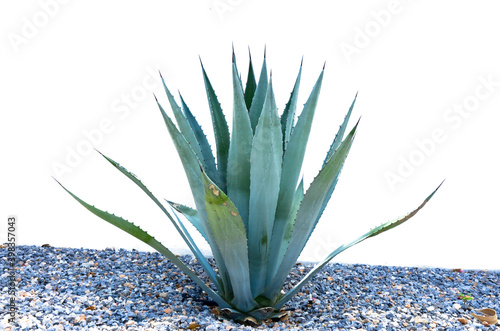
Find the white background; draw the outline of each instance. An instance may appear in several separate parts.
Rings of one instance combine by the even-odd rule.
[[[357,246],[336,257],[335,262],[461,268],[500,269],[498,200],[500,196],[499,155],[500,56],[498,6],[492,1],[259,1],[253,0],[155,1],[39,1],[4,1],[0,6],[1,38],[0,84],[1,186],[0,241],[6,241],[7,215],[18,215],[18,244],[97,248],[116,247],[150,250],[146,245],[88,212],[57,185],[52,175],[86,201],[139,224],[180,255],[188,250],[160,210],[133,184],[93,150],[86,152],[90,144],[137,174],[150,189],[160,197],[191,205],[192,201],[183,170],[153,97],[154,92],[168,110],[165,94],[158,82],[157,70],[161,70],[171,91],[179,90],[212,141],[213,137],[198,55],[201,57],[228,118],[232,111],[231,72],[231,48],[234,43],[238,64],[245,81],[249,46],[258,76],[265,45],[279,108],[284,109],[303,55],[304,63],[299,106],[304,103],[326,60],[325,78],[303,170],[307,184],[314,178],[334,135],[357,90],[359,94],[350,126],[362,115],[356,139],[334,195],[300,260],[317,261],[339,245],[383,222],[403,215],[415,207],[445,178],[445,183],[426,207],[410,222]],[[398,179],[391,184],[386,175]]]

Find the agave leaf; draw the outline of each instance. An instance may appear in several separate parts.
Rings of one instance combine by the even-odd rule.
[[[166,124],[167,128],[176,148],[182,162],[186,175],[188,179],[196,206],[199,213],[202,225],[208,242],[210,246],[218,267],[220,274],[223,279],[222,283],[224,287],[222,291],[225,296],[229,296],[232,290],[229,286],[228,275],[225,264],[218,250],[211,232],[210,229],[205,208],[205,196],[203,183],[199,161],[188,143],[182,134],[178,130],[170,118],[163,109],[156,99],[159,108]]]
[[[255,127],[257,126],[262,110],[266,97],[268,86],[267,69],[266,58],[264,53],[264,58],[260,75],[258,84],[255,93],[253,97],[251,106],[249,110],[250,119],[252,128],[255,132]]]
[[[240,72],[237,68],[236,57],[234,51],[234,46],[233,48],[232,59],[232,63],[235,69],[237,74],[236,76],[239,82],[238,86],[240,86],[241,92],[243,95],[244,93],[244,91],[242,85],[241,73]]]
[[[307,282],[329,262],[336,256],[345,250],[361,242],[366,239],[376,236],[405,222],[414,216],[433,196],[442,184],[442,182],[423,202],[423,203],[410,213],[405,216],[392,221],[389,221],[369,231],[365,234],[350,243],[342,245],[330,254],[321,262],[316,265],[298,284],[282,297],[280,299],[274,306],[277,311],[300,290]]]
[[[342,140],[353,108],[357,97],[357,93],[350,107],[348,112],[345,117],[343,122],[338,131],[324,161],[323,166],[324,167],[326,163],[331,157],[340,144]],[[323,207],[322,205],[322,210],[324,210],[336,186],[343,167],[342,165],[336,177],[332,186],[331,186],[327,195],[328,198],[325,201]]]
[[[175,212],[172,206],[171,208],[173,213],[176,218],[177,222],[182,230],[181,233],[177,228],[177,231],[183,235],[183,239],[184,239],[188,246],[204,269],[212,281],[217,287],[219,289],[223,290],[223,285],[221,282],[220,278],[215,272],[212,268],[206,257],[201,252],[188,231],[185,227],[183,223],[180,219]],[[187,239],[187,241],[184,237],[184,235]]]
[[[272,86],[272,80],[270,80],[266,100],[254,136],[251,155],[250,207],[248,229],[250,270],[253,297],[255,297],[262,293],[265,288],[270,245],[280,185],[282,156],[282,132]]]
[[[191,148],[197,157],[199,161],[203,166],[204,170],[207,168],[206,164],[196,137],[190,124],[184,115],[167,86],[163,78],[160,74],[164,89],[167,95],[171,108],[173,112],[180,131],[188,143],[190,144]]]
[[[408,220],[416,214],[432,197],[440,187],[443,183],[444,179],[439,185],[424,201],[419,207],[405,216],[401,218],[391,221],[385,223],[378,226],[371,230],[367,233],[367,237],[362,240],[369,238],[374,237],[382,233],[395,227],[400,225]]]
[[[319,173],[313,181],[305,194],[294,222],[292,235],[288,244],[288,248],[276,274],[265,293],[265,296],[271,299],[276,297],[280,290],[282,285],[303,249],[320,217],[324,209],[325,201],[329,199],[329,189],[333,184],[336,177],[351,147],[357,126],[357,124],[349,134]]]
[[[187,230],[179,219],[177,217],[178,223],[174,221],[174,220],[170,214],[160,202],[146,186],[134,175],[122,166],[115,161],[98,151],[101,155],[117,169],[138,186],[147,194],[149,198],[153,200],[160,209],[162,210],[172,223],[185,242],[196,257],[211,279],[214,284],[219,288],[222,288],[222,286],[219,278],[214,271],[195,243]]]
[[[219,186],[221,182],[218,174],[214,158],[211,147],[204,132],[182,97],[179,92],[182,108],[187,119],[191,127],[194,132],[195,136],[201,151],[201,157],[203,158],[205,166],[204,168],[208,176],[214,180]]]
[[[251,109],[252,100],[254,96],[257,86],[251,58],[250,49],[249,52],[249,66],[247,80],[245,88],[244,95],[245,102],[247,109]]]
[[[304,188],[303,177],[295,193],[294,198],[292,205],[292,210],[285,229],[285,232],[282,244],[280,247],[279,261],[282,261],[285,254],[288,248],[288,243],[290,242],[293,231],[294,223],[296,216],[304,196]]]
[[[233,77],[233,126],[229,151],[227,177],[227,194],[236,206],[241,216],[246,229],[248,229],[248,220],[250,192],[250,158],[252,146],[253,132],[251,126],[247,108],[245,104],[241,83],[237,76],[237,70],[235,65],[233,65],[232,73]]]
[[[184,216],[198,231],[204,238],[208,243],[208,240],[203,227],[202,222],[198,213],[198,211],[187,206],[180,204],[167,200],[166,200],[172,208],[176,210],[176,211]]]
[[[220,309],[220,313],[224,318],[239,321],[243,321],[247,316],[246,314],[234,309],[230,308],[222,308],[224,309]]]
[[[297,101],[302,69],[302,61],[300,67],[300,68],[292,91],[289,100],[286,105],[281,118],[281,123],[283,135],[283,150],[286,150],[286,146],[290,138],[290,137],[294,123]]]
[[[292,207],[293,198],[302,166],[306,147],[322,82],[324,70],[323,69],[305,105],[290,138],[287,148],[284,154],[281,178],[280,191],[273,232],[272,236],[271,249],[270,265],[272,269],[268,273],[268,282],[272,279],[280,263],[279,258],[280,248],[284,239],[287,224]]]
[[[273,307],[264,307],[255,310],[251,312],[248,313],[257,320],[257,322],[270,318],[276,311]]]
[[[221,106],[204,68],[202,63],[201,64],[208,102],[211,113],[215,138],[217,151],[217,164],[220,180],[221,178],[221,184],[220,188],[226,192],[226,180],[228,156],[229,151],[230,139],[229,130],[226,119],[221,108]]]
[[[327,161],[340,144],[342,140],[349,120],[355,103],[357,98],[357,92],[355,96],[355,97],[347,113],[341,126],[340,126],[338,131],[331,145],[323,164],[323,166],[325,165]]]
[[[206,210],[210,227],[222,257],[226,264],[230,280],[234,290],[234,299],[230,302],[244,312],[252,311],[257,305],[252,296],[250,281],[247,240],[245,227],[236,207],[233,203],[221,189],[202,172],[205,191],[205,198]]]
[[[198,207],[204,207],[204,190],[201,175],[199,161],[194,152],[185,138],[177,129],[175,125],[159,103],[157,99],[156,101],[166,124],[167,128],[176,148],[183,165],[187,177],[191,188],[196,205],[198,210],[204,210]]]
[[[57,183],[76,200],[87,209],[94,214],[99,217],[133,236],[152,247],[168,259],[187,275],[218,304],[221,308],[227,308],[231,306],[208,286],[174,254],[169,249],[164,246],[153,237],[136,225],[122,218],[99,209],[85,202],[68,190],[60,183],[56,180]]]

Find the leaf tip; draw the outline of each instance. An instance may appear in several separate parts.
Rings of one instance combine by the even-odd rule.
[[[51,176],[58,184],[62,186],[62,184],[53,176]]]
[[[362,116],[361,115],[355,125],[356,129],[357,127],[360,122]]]

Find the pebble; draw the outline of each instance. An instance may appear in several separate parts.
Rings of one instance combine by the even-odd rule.
[[[110,249],[102,250],[30,246],[17,246],[17,295],[18,319],[9,325],[7,317],[0,316],[0,331],[10,326],[12,331],[23,330],[162,330],[256,330],[250,327],[221,319],[212,313],[213,308],[196,300],[211,300],[194,283],[169,261],[157,253]],[[417,330],[433,329],[438,330],[493,330],[499,326],[485,326],[469,315],[470,309],[491,308],[500,313],[500,271],[491,271],[410,267],[398,267],[335,263],[326,265],[285,307],[290,313],[288,320],[272,322],[259,326],[257,330],[396,330],[400,329]],[[0,289],[0,306],[7,306],[7,251],[4,247],[0,252]],[[293,269],[289,281],[297,283],[314,265],[303,263]],[[181,256],[182,260],[197,273],[203,275],[201,267],[191,256]],[[469,293],[475,300],[464,302],[457,298],[458,293]]]

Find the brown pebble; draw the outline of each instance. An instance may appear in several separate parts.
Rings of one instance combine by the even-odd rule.
[[[187,329],[191,330],[199,328],[201,328],[201,324],[200,326],[199,324],[195,322],[191,322],[187,328]]]
[[[469,322],[464,318],[460,318],[456,319],[462,324],[465,325]]]

